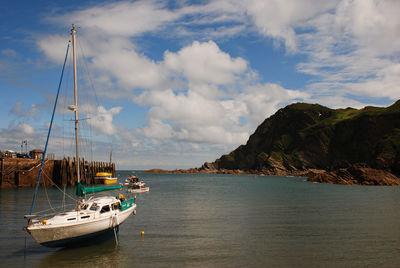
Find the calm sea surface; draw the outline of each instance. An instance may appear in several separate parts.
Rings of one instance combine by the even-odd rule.
[[[400,187],[345,186],[304,182],[304,178],[265,176],[247,176],[196,174],[145,174],[136,172],[150,187],[150,193],[137,195],[137,215],[132,215],[120,228],[120,244],[117,248],[113,239],[92,246],[70,249],[50,249],[39,245],[21,229],[26,223],[22,215],[28,214],[34,189],[0,189],[0,267],[191,267],[400,267]],[[42,187],[38,204],[47,207],[46,191]],[[49,188],[47,194],[57,204],[58,190]],[[125,179],[131,172],[120,171],[121,179]]]

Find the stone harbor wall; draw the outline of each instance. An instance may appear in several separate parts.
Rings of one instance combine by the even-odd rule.
[[[41,159],[11,158],[0,158],[0,188],[32,187],[36,186],[41,165]],[[55,184],[60,186],[69,185],[74,185],[77,183],[76,164],[75,158],[68,158],[70,157],[59,160],[45,160],[40,183],[41,186],[46,185],[51,185]],[[115,164],[111,163],[94,161],[90,162],[80,159],[80,171],[81,182],[85,184],[90,184],[94,183],[94,175],[98,172],[108,172],[115,176]]]

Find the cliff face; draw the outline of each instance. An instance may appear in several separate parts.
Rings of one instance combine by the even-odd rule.
[[[356,167],[370,169],[383,170],[396,176],[400,176],[400,100],[387,108],[367,107],[359,110],[351,108],[343,109],[331,109],[315,104],[296,103],[281,109],[262,123],[250,137],[246,144],[240,146],[229,154],[223,156],[214,162],[203,165],[202,169],[231,170],[240,170],[261,172],[267,174],[295,174],[303,171],[315,169],[334,172],[340,169],[347,169]]]

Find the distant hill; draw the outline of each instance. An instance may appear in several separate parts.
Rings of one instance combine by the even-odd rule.
[[[213,172],[226,173],[231,171],[270,174],[306,174],[311,180],[338,183],[351,183],[393,185],[400,184],[400,154],[400,100],[386,108],[368,106],[362,109],[347,108],[343,109],[331,109],[317,104],[297,103],[289,105],[281,109],[258,126],[245,145],[240,146],[229,154],[222,156],[213,163],[205,163],[200,169],[191,169],[200,172]]]

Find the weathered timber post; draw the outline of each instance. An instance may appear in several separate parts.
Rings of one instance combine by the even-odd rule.
[[[3,179],[4,167],[4,161],[2,157],[0,158],[1,162],[1,167],[0,182],[0,187],[1,189]]]
[[[67,176],[66,172],[67,174],[66,164],[66,160],[64,157],[61,163],[61,182],[62,186],[66,186],[67,184]]]
[[[20,185],[20,175],[19,171],[15,171],[14,174],[15,186],[19,187]]]

